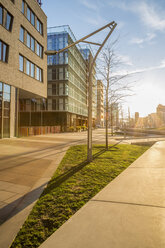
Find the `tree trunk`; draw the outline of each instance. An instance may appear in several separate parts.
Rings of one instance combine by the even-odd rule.
[[[107,86],[106,93],[106,150],[108,150],[108,88]]]

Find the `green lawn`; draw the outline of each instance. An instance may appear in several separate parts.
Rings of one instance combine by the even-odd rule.
[[[110,146],[109,151],[105,151],[102,145],[94,146],[93,153],[95,157],[93,161],[89,165],[86,161],[86,145],[72,146],[67,152],[54,175],[46,188],[37,202],[16,238],[11,247],[22,247],[24,248],[37,247],[45,240],[65,222],[78,210],[104,187],[125,169],[145,151],[149,148],[145,146],[125,145]]]

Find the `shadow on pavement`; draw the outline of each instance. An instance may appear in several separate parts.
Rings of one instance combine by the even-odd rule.
[[[23,210],[28,206],[38,199],[38,198],[42,192],[47,183],[44,183],[39,187],[35,189],[30,192],[29,192],[18,199],[7,205],[0,209],[0,225],[1,225],[8,220]]]

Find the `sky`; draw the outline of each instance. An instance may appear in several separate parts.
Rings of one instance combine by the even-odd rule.
[[[131,73],[131,79],[134,85],[134,95],[128,98],[124,104],[125,114],[126,116],[128,107],[130,108],[131,117],[135,112],[139,112],[140,117],[146,116],[151,113],[156,112],[156,108],[159,103],[165,105],[165,0],[105,0],[64,0],[60,1],[46,0],[42,0],[43,4],[42,7],[48,18],[48,27],[64,25],[69,25],[77,39],[78,39],[103,26],[112,21],[117,22],[117,27],[110,38],[112,41],[118,37],[120,37],[116,48],[116,52],[122,61],[123,67],[118,69],[121,71],[118,73]],[[92,39],[94,42],[99,42],[106,36],[104,31]]]

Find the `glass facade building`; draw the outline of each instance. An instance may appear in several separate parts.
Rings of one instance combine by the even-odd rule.
[[[61,127],[62,125],[65,129],[71,126],[77,126],[87,124],[87,116],[88,112],[87,107],[87,63],[81,53],[79,46],[74,46],[61,53],[54,55],[49,55],[47,59],[48,67],[48,94],[47,107],[54,117],[55,124],[59,124],[62,119]],[[60,27],[48,28],[47,41],[48,50],[59,50],[67,46],[72,43],[76,40],[68,25]],[[58,120],[59,116],[59,112],[61,114],[60,121]]]

